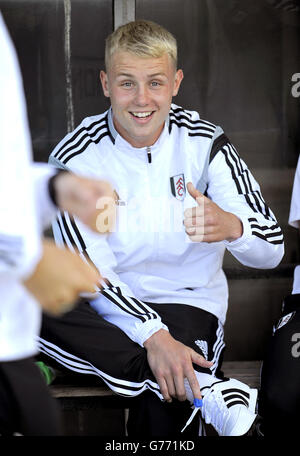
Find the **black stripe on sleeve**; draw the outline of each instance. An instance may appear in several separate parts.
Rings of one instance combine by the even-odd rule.
[[[61,218],[61,219],[63,226],[65,232],[71,244],[77,252],[78,253],[79,253],[79,249],[71,233],[66,220],[65,216],[63,212],[60,212]],[[62,233],[61,226],[60,228],[60,229]]]
[[[147,318],[135,309],[133,308],[131,304],[126,301],[124,303],[123,299],[121,299],[121,303],[119,299],[116,299],[116,297],[112,291],[108,291],[102,290],[102,295],[106,297],[109,301],[113,302],[114,304],[125,312],[139,319],[143,322],[147,321],[150,318]]]
[[[232,178],[235,183],[238,194],[243,196],[245,200],[253,212],[261,215],[271,223],[269,227],[265,226],[261,227],[258,221],[254,218],[250,218],[248,222],[256,222],[254,227],[250,224],[252,234],[272,244],[283,244],[283,234],[274,216],[265,202],[259,190],[253,190],[250,173],[248,169],[244,167],[241,158],[233,146],[229,143],[226,144],[218,150],[223,153],[226,163],[230,170]],[[219,152],[215,149],[214,156]],[[277,228],[278,232],[274,232]],[[273,239],[277,237],[279,239]]]
[[[144,321],[153,319],[157,319],[157,314],[153,310],[137,299],[135,297],[123,295],[122,291],[120,287],[115,287],[109,282],[109,286],[104,286],[102,293],[107,299],[113,300],[114,303],[118,305],[115,301],[117,297],[118,299],[119,307],[126,311],[122,303],[131,309],[133,315],[137,314],[144,319]]]
[[[59,229],[61,236],[62,239],[65,246],[67,247],[67,243],[65,237],[61,224],[61,223],[58,217],[56,219],[56,223]]]

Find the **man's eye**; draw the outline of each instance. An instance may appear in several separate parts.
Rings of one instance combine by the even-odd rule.
[[[151,84],[151,86],[156,87],[160,86],[160,83],[156,81],[152,81]]]
[[[123,85],[121,86],[128,88],[132,87],[132,83],[130,82],[125,82],[121,84]]]

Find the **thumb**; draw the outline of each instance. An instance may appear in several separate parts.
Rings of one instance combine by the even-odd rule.
[[[196,198],[203,197],[203,194],[198,190],[197,190],[191,182],[188,182],[187,185],[187,189],[190,195],[198,202]]]

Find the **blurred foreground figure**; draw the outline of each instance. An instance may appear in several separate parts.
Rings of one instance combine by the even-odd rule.
[[[59,173],[53,168],[44,164],[33,164],[29,130],[21,76],[15,51],[0,13],[0,212],[1,216],[0,221],[0,435],[11,435],[16,432],[25,435],[59,435],[61,431],[59,415],[54,401],[50,397],[44,380],[34,362],[33,357],[37,352],[36,337],[40,331],[41,309],[54,316],[61,315],[73,307],[80,293],[93,293],[100,288],[101,275],[90,265],[72,252],[57,247],[52,240],[42,240],[42,229],[49,225],[59,206],[60,210],[71,211],[95,231],[97,217],[101,215],[101,201],[113,205],[113,194],[110,185],[106,182],[83,178],[67,172]]]

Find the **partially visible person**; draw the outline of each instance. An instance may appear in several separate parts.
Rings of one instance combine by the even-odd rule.
[[[83,178],[67,172],[59,173],[53,168],[44,164],[33,164],[29,130],[21,76],[15,51],[2,17],[0,13],[0,224],[0,435],[11,435],[17,432],[26,435],[58,435],[62,432],[59,414],[54,401],[50,396],[45,383],[34,361],[37,350],[36,338],[40,330],[41,308],[49,314],[56,316],[70,310],[81,293],[94,293],[101,285],[101,276],[95,268],[74,253],[58,248],[52,240],[42,239],[43,228],[47,226],[56,213],[58,207],[63,211],[72,211],[94,231],[97,218],[101,213],[101,200],[113,202],[111,186],[106,182]]]
[[[293,286],[291,293],[284,298],[281,317],[273,329],[273,333],[267,348],[261,371],[261,384],[259,404],[259,414],[262,418],[260,430],[265,436],[296,436],[299,431],[300,420],[299,416],[300,404],[300,285],[300,264],[294,270]],[[300,157],[299,157],[294,179],[289,218],[289,224],[300,231]]]

